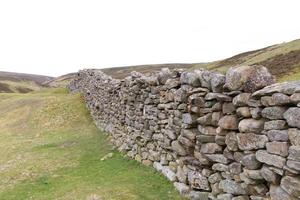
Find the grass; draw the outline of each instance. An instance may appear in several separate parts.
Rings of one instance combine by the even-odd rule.
[[[27,92],[39,90],[42,87],[32,81],[20,81],[4,80],[0,80],[0,83],[7,85],[9,89],[12,93],[27,93]]]
[[[0,149],[1,153],[0,160],[0,200],[11,200],[36,199],[40,200],[53,199],[69,199],[134,200],[143,199],[148,200],[163,199],[181,199],[170,182],[164,177],[157,173],[150,167],[146,167],[135,161],[126,158],[110,145],[105,134],[99,131],[95,126],[80,96],[68,94],[64,89],[44,89],[37,92],[24,94],[0,94]],[[100,159],[112,151],[113,157],[103,161]]]

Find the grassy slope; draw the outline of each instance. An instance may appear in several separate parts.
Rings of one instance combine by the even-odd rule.
[[[47,199],[122,199],[126,200],[143,199],[181,199],[173,187],[165,178],[155,172],[152,168],[143,166],[136,162],[125,158],[108,144],[106,136],[97,130],[90,117],[79,95],[71,95],[60,89],[49,89],[35,93],[19,94],[0,94],[0,150],[1,154],[0,159],[0,200],[6,200],[15,199],[19,200],[26,199],[36,199],[40,200]],[[109,152],[113,152],[113,157],[101,162],[101,158]]]
[[[263,65],[269,68],[272,74],[276,76],[279,81],[292,80],[300,79],[300,39],[289,42],[280,44],[279,44],[264,48],[239,54],[229,58],[223,60],[207,63],[180,64],[172,64],[150,65],[133,66],[127,67],[109,68],[103,69],[104,72],[116,78],[122,78],[128,75],[132,70],[138,71],[144,73],[148,73],[152,71],[159,70],[164,67],[175,68],[196,69],[201,68],[205,68],[225,73],[228,68],[232,66],[241,65]]]
[[[52,80],[53,78],[51,77],[39,75],[27,74],[22,73],[6,72],[0,71],[0,93],[6,92],[11,93],[25,93],[38,90],[42,88],[44,86],[43,84],[44,82]]]

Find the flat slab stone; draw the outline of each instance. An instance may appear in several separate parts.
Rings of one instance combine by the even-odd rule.
[[[268,95],[272,95],[274,93],[283,93],[289,95],[291,95],[295,93],[300,92],[300,81],[294,81],[292,82],[286,82],[273,84],[262,89],[253,93],[252,96],[255,97],[259,97]]]

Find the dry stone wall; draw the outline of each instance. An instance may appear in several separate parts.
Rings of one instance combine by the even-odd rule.
[[[97,126],[109,133],[111,140],[116,147],[130,157],[146,165],[152,166],[173,182],[177,190],[184,196],[194,200],[216,199],[221,200],[264,200],[268,199],[277,200],[291,200],[300,199],[300,81],[287,83],[273,84],[274,80],[272,75],[262,66],[244,66],[230,68],[226,75],[204,70],[187,71],[163,69],[159,72],[146,76],[137,72],[132,72],[130,76],[122,80],[114,79],[99,70],[81,70],[69,86],[71,91],[77,91],[82,93]]]

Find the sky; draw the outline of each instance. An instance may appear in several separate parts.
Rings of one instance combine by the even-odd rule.
[[[232,56],[238,53],[255,49],[300,38],[300,0],[173,0],[46,0],[0,0],[0,71],[9,71],[57,76],[87,68],[100,68],[146,64],[171,63],[191,63],[212,61]]]

